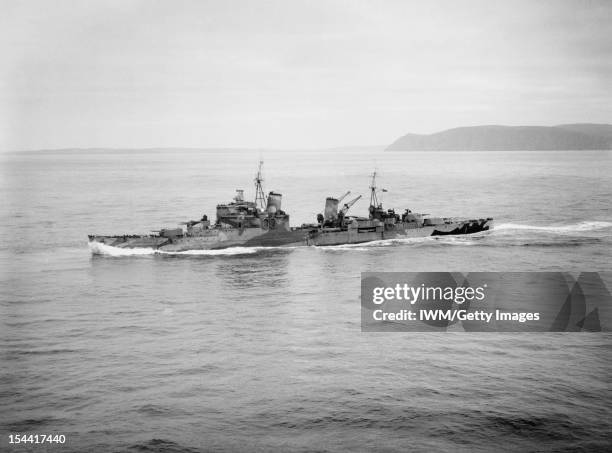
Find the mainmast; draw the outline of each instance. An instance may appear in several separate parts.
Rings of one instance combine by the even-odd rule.
[[[254,180],[255,184],[255,203],[256,207],[261,209],[262,211],[265,210],[266,206],[265,198],[263,189],[262,184],[263,180],[262,171],[263,160],[260,160],[259,163],[258,171],[256,175]]]

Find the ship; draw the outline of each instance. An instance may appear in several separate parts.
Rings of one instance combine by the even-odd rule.
[[[376,170],[372,175],[370,186],[370,202],[367,216],[349,216],[349,209],[361,199],[361,195],[344,202],[350,191],[339,197],[326,197],[323,213],[317,214],[316,222],[291,227],[289,214],[282,209],[282,194],[271,190],[266,197],[263,190],[262,163],[261,160],[255,179],[255,201],[245,201],[244,190],[238,189],[233,201],[216,205],[216,217],[213,223],[205,213],[199,220],[186,221],[174,228],[163,228],[150,234],[108,235],[88,235],[90,245],[100,244],[123,249],[149,248],[167,252],[181,252],[195,250],[215,250],[233,247],[282,247],[305,246],[332,246],[364,243],[384,240],[436,236],[473,234],[491,230],[493,226],[493,217],[467,219],[436,217],[428,214],[416,213],[407,208],[399,214],[393,209],[384,209],[378,195],[387,189],[377,189]]]

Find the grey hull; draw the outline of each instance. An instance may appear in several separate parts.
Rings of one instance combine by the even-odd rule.
[[[344,229],[304,227],[300,228],[269,230],[260,228],[228,229],[213,228],[197,236],[187,236],[171,238],[156,236],[110,236],[90,235],[88,240],[119,248],[150,248],[170,252],[178,252],[192,250],[214,250],[235,247],[325,246],[363,243],[381,240],[446,235],[460,235],[471,234],[493,229],[493,219],[479,219],[449,222],[440,225],[422,226],[406,223],[398,223],[386,228],[362,229],[349,227]]]

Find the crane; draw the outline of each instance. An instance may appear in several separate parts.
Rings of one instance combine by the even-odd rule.
[[[338,202],[340,202],[347,196],[351,193],[351,191],[347,191],[345,194],[338,198]]]
[[[340,209],[340,214],[343,216],[347,213],[350,208],[351,207],[363,196],[361,195],[360,195],[355,198],[351,200],[344,204],[341,210]]]

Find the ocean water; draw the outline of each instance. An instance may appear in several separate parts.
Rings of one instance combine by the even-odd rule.
[[[351,209],[354,214],[366,213],[370,172],[376,167],[386,206],[445,216],[495,217],[496,230],[469,237],[429,238],[321,248],[241,248],[223,251],[157,255],[146,249],[122,254],[109,247],[91,252],[86,234],[143,233],[214,213],[215,204],[230,200],[237,188],[245,189],[247,198],[253,197],[253,177],[261,154],[253,151],[121,151],[103,150],[12,153],[1,155],[0,265],[1,289],[0,451],[161,451],[180,452],[219,451],[599,451],[612,450],[612,334],[360,333],[360,273],[370,271],[612,271],[612,153],[606,152],[391,153],[362,149],[345,151],[263,151],[265,189],[279,191],[294,225],[313,221],[327,196],[352,191],[365,197]],[[66,445],[8,445],[9,433],[64,433]]]

